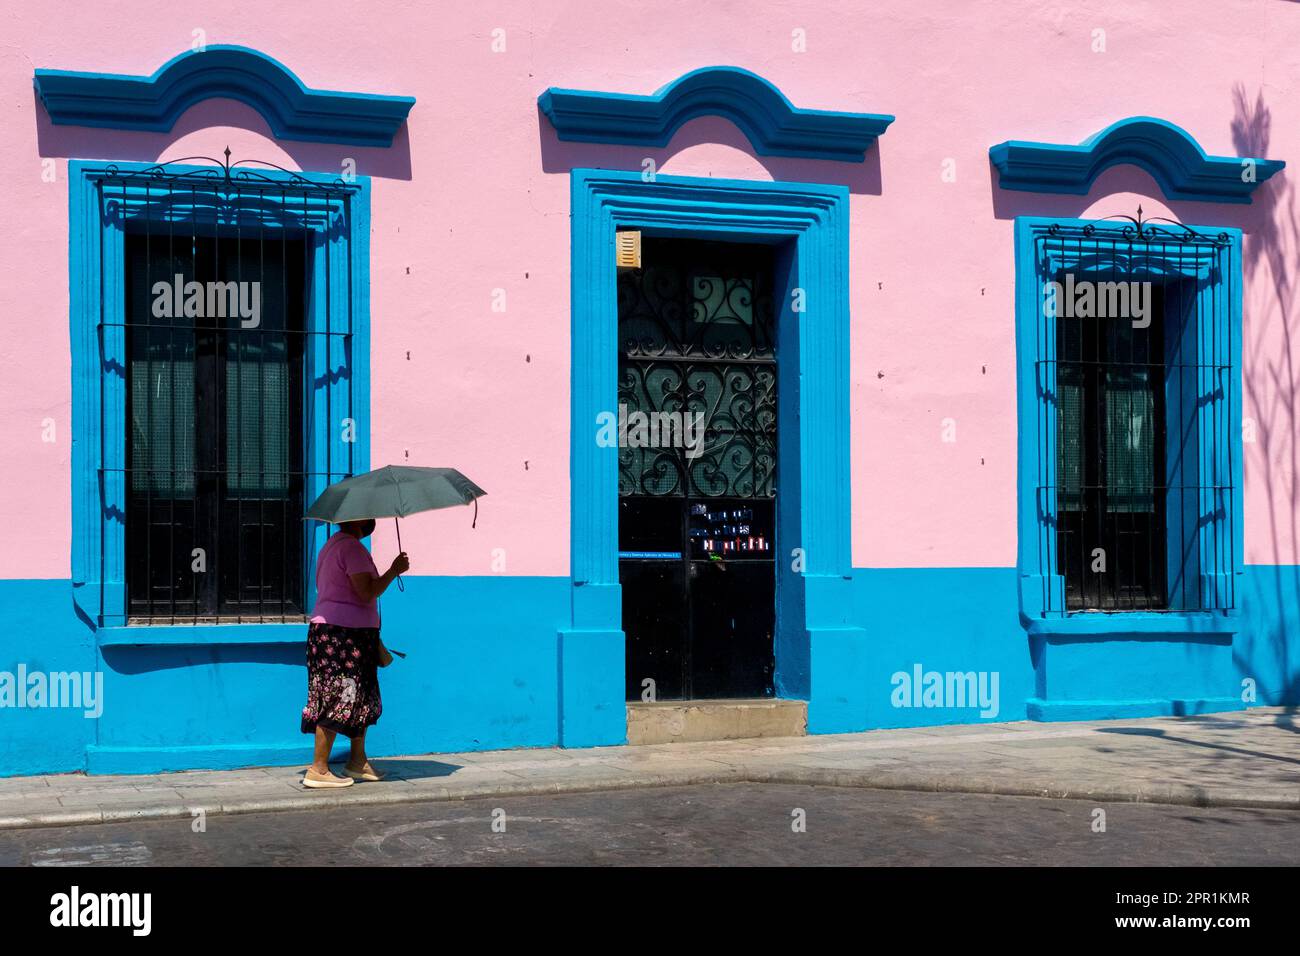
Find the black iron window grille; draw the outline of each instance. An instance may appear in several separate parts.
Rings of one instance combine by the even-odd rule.
[[[339,377],[350,377],[352,320],[351,267],[348,234],[353,185],[317,181],[275,167],[277,174],[229,163],[229,149],[224,163],[178,170],[176,164],[129,171],[110,166],[98,185],[101,218],[122,227],[121,286],[106,276],[104,294],[124,296],[123,322],[100,321],[102,356],[124,355],[123,368],[105,360],[103,390],[121,378],[126,412],[120,468],[100,463],[104,501],[122,503],[127,624],[302,621],[310,595],[310,533],[302,515],[309,496],[351,472],[350,454],[337,452],[334,430],[353,416],[352,390],[334,387]]]
[[[1167,220],[1143,220],[1140,208],[1137,217],[1118,216],[1088,224],[1054,224],[1035,238],[1035,255],[1043,291],[1036,366],[1039,394],[1037,507],[1042,535],[1039,551],[1047,581],[1046,611],[1223,610],[1236,607],[1234,523],[1233,338],[1233,269],[1225,267],[1230,236],[1201,232]]]

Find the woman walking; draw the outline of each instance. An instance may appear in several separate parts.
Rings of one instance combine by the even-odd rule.
[[[384,776],[370,765],[365,752],[365,731],[380,718],[382,706],[376,668],[387,666],[393,659],[379,638],[380,618],[377,600],[398,576],[410,568],[406,552],[400,553],[385,573],[379,574],[368,550],[361,542],[375,530],[374,519],[340,522],[338,531],[329,538],[319,554],[316,569],[317,598],[307,637],[308,694],[301,721],[302,733],[315,734],[314,762],[304,775],[303,784],[309,788],[349,787],[356,781],[377,781]],[[328,765],[332,744],[339,733],[351,739],[351,752],[342,776],[333,775]]]

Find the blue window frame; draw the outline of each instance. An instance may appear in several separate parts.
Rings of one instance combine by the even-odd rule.
[[[1099,221],[1021,217],[1016,220],[1016,314],[1019,444],[1019,568],[1022,614],[1031,632],[1114,633],[1224,631],[1224,618],[1235,619],[1243,569],[1241,403],[1241,237],[1240,230],[1155,224],[1120,217]],[[1101,282],[1148,283],[1147,305],[1162,303],[1164,334],[1151,354],[1128,364],[1153,368],[1139,414],[1130,392],[1124,410],[1103,389],[1092,413],[1113,430],[1125,427],[1147,447],[1141,464],[1152,477],[1145,483],[1131,453],[1104,441],[1094,448],[1063,446],[1062,436],[1078,438],[1079,412],[1070,405],[1080,393],[1065,370],[1081,356],[1057,354],[1066,321],[1075,322],[1075,305],[1062,296],[1064,276],[1080,285],[1090,281],[1098,294],[1084,323],[1119,322],[1138,329],[1141,316],[1098,317]],[[1151,579],[1162,582],[1164,600],[1126,603],[1122,597],[1103,607],[1093,607],[1066,578],[1093,570],[1094,553],[1085,548],[1079,561],[1060,552],[1068,539],[1069,509],[1082,507],[1089,480],[1102,482],[1092,507],[1159,513],[1160,533],[1143,539],[1159,553],[1105,553],[1102,573],[1123,581],[1123,567],[1148,562]],[[1090,454],[1109,460],[1088,479],[1083,460]],[[1142,420],[1154,411],[1163,414],[1157,428]],[[1115,336],[1096,325],[1092,334],[1103,340]],[[1133,513],[1118,522],[1134,528]]]
[[[162,170],[147,164],[70,161],[70,294],[73,410],[72,497],[72,577],[78,614],[98,629],[101,644],[301,641],[301,624],[195,625],[127,628],[125,515],[128,497],[126,276],[127,236],[143,222],[163,222],[176,231],[294,236],[305,239],[307,278],[304,305],[302,456],[305,500],[309,502],[332,481],[369,468],[369,180],[361,177],[346,186],[330,176],[261,170],[220,183],[221,168],[174,165]],[[329,529],[307,521],[301,533],[305,567],[309,568]],[[306,606],[314,601],[314,583],[307,574]]]

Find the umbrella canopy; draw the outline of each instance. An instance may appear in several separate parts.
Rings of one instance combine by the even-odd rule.
[[[477,498],[487,494],[456,469],[390,465],[342,480],[326,488],[308,510],[305,517],[334,523],[375,518],[402,517],[421,512],[474,502],[477,510]]]

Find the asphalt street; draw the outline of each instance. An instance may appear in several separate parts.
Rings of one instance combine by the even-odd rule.
[[[791,785],[716,784],[601,792],[233,815],[0,832],[0,866],[98,866],[545,865],[862,865],[866,866],[1023,865],[1197,866],[1206,865],[1294,865],[1300,861],[1300,814],[1287,810],[1203,809],[1176,806]]]

